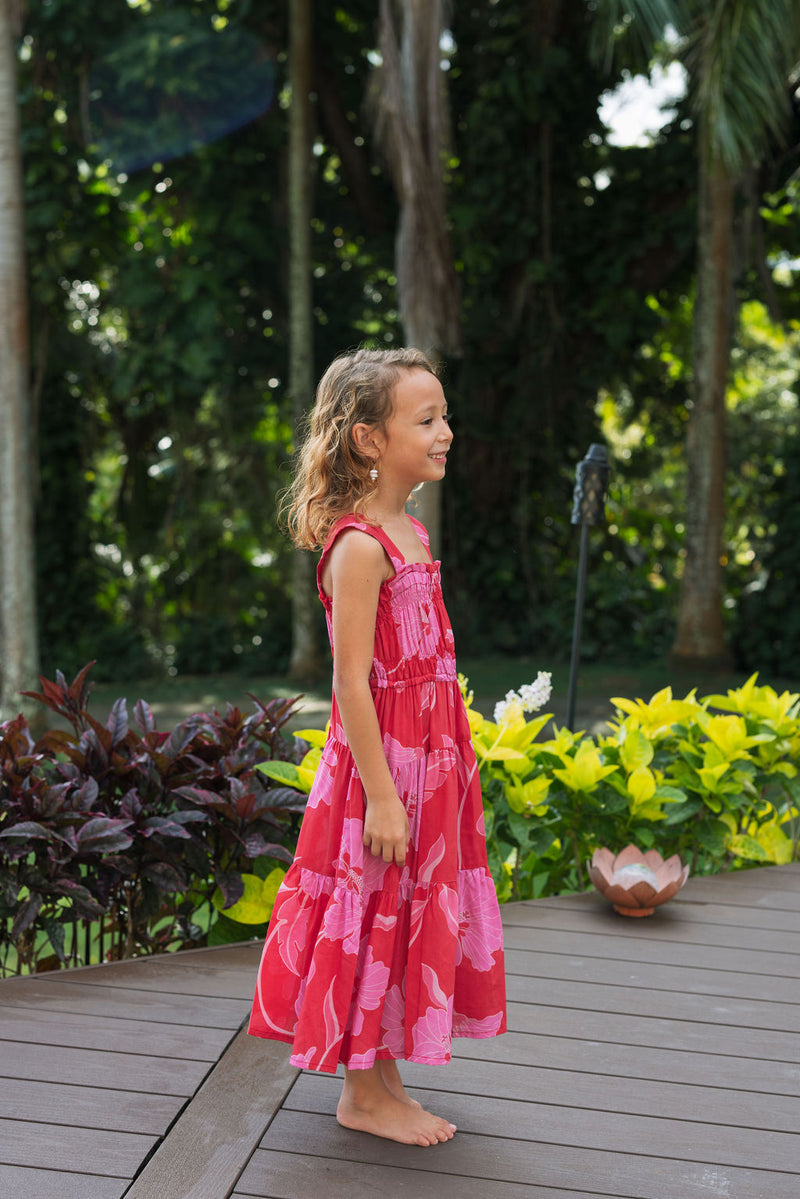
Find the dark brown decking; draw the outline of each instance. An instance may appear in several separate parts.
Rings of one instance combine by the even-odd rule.
[[[249,1010],[260,945],[206,950],[0,983],[0,1197],[7,1199],[337,1199],[405,1195],[418,1199],[695,1199],[798,1199],[800,1195],[800,864],[691,881],[678,899],[646,920],[619,918],[594,894],[505,906],[510,1033],[498,1039],[456,1042],[457,1055],[448,1069],[405,1065],[404,1076],[420,1100],[459,1124],[453,1142],[427,1150],[408,1148],[338,1128],[334,1117],[339,1081],[290,1069],[287,1046],[250,1039],[239,1029]]]

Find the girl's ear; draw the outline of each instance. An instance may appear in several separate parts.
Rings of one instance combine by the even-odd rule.
[[[363,422],[355,424],[352,428],[351,435],[355,448],[366,456],[371,457],[379,453],[380,449],[380,433],[376,427]]]

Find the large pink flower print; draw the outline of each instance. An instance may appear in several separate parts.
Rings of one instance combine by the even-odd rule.
[[[373,1049],[366,1052],[352,1054],[344,1063],[349,1070],[370,1069],[376,1062],[376,1050]]]
[[[334,774],[338,756],[334,745],[329,741],[324,750],[307,802],[307,808],[316,808],[320,803],[330,807],[333,790]]]
[[[367,950],[364,966],[357,988],[355,999],[356,1011],[352,1021],[352,1032],[356,1037],[361,1033],[364,1022],[364,1015],[367,1010],[374,1010],[380,1006],[385,994],[390,972],[389,967],[382,962],[374,959],[372,945]]]
[[[429,659],[435,655],[441,638],[441,627],[437,611],[430,597],[422,598],[412,590],[397,607],[395,614],[395,621],[398,641],[404,660],[416,658]]]
[[[451,738],[444,736],[442,746],[429,754],[427,758],[424,785],[423,802],[428,801],[452,772],[456,768],[457,758],[454,744]]]
[[[282,910],[276,913],[276,918],[270,928],[269,935],[265,948],[273,942],[277,943],[279,955],[289,972],[296,976],[300,975],[299,960],[303,952],[307,950],[309,931],[309,924],[313,911],[311,902],[291,903],[285,906],[286,913],[294,913],[289,917],[284,916]]]
[[[491,970],[494,966],[493,954],[502,949],[502,924],[493,889],[490,891],[484,878],[479,882],[466,876],[462,881],[463,890],[460,903],[459,922],[459,951],[457,957],[457,965],[461,960],[463,954],[477,971],[484,972]]]
[[[458,1012],[453,1012],[453,1031],[455,1035],[478,1038],[491,1037],[497,1035],[503,1023],[503,1012],[501,1011],[480,1019],[466,1016]]]
[[[418,746],[407,746],[386,731],[383,738],[383,751],[390,769],[401,767],[416,762],[424,756],[424,750]]]
[[[317,1045],[310,1048],[306,1053],[293,1053],[290,1058],[290,1064],[298,1069],[314,1069],[316,1065],[315,1060],[317,1053]]]
[[[445,993],[439,981],[438,975],[429,965],[423,964],[422,969],[423,980],[433,1003],[415,1023],[412,1031],[413,1049],[415,1058],[431,1062],[449,1061],[451,1044],[452,1016],[453,998]]]
[[[447,1010],[430,1006],[423,1015],[415,1024],[412,1032],[414,1057],[419,1060],[438,1063],[449,1059],[451,1048],[451,1017]]]
[[[342,954],[357,954],[360,942],[361,924],[361,905],[358,896],[344,887],[337,887],[326,909],[321,932],[321,936],[333,941],[340,940],[342,944],[341,950]]]
[[[405,1037],[404,1033],[405,1011],[405,1005],[403,996],[400,986],[396,985],[387,991],[382,1013],[383,1046],[398,1058],[403,1056]]]

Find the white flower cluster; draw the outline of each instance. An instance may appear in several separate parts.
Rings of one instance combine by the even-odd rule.
[[[540,671],[535,681],[520,687],[519,692],[511,690],[506,694],[505,699],[497,703],[494,710],[494,720],[496,724],[506,723],[522,717],[524,713],[538,710],[548,702],[552,691],[551,673]]]

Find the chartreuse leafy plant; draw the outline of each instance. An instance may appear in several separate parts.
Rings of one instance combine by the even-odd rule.
[[[616,852],[630,842],[668,855],[678,853],[702,874],[751,862],[785,863],[798,858],[800,790],[796,763],[800,753],[800,697],[757,684],[755,675],[740,689],[698,699],[694,691],[678,700],[667,687],[648,701],[613,698],[616,714],[608,733],[591,736],[556,728],[549,739],[536,739],[550,718],[542,715],[527,723],[519,711],[506,709],[498,723],[489,721],[471,708],[471,695],[465,693],[484,794],[490,864],[501,899],[520,898],[577,889],[587,884],[586,865],[596,847],[606,845]]]
[[[522,899],[583,889],[589,885],[586,867],[595,849],[604,845],[617,852],[630,843],[657,850],[666,857],[676,852],[699,874],[763,863],[784,864],[800,858],[800,786],[797,763],[800,758],[800,696],[757,685],[756,674],[741,688],[699,699],[693,690],[680,700],[668,686],[647,700],[614,698],[615,715],[606,732],[593,735],[552,726],[549,713],[526,719],[526,713],[549,697],[549,684],[509,693],[496,707],[492,721],[474,709],[466,679],[461,680],[483,791],[489,865],[501,900]],[[286,764],[269,762],[258,767],[271,777],[289,783]],[[314,768],[313,749],[303,760],[302,790],[310,783],[304,770]],[[318,749],[325,735],[302,733]],[[290,785],[301,786],[300,769],[297,773]]]
[[[256,768],[271,780],[296,789],[306,794],[310,792],[326,738],[326,732],[318,729],[305,729],[294,733],[298,741],[307,741],[310,747],[298,764],[288,761],[271,761],[258,763]]]

